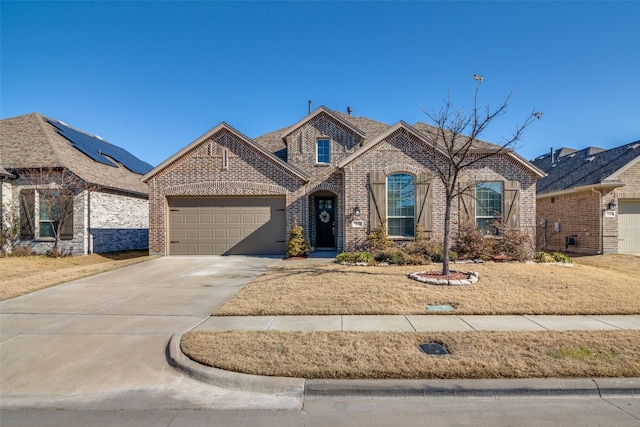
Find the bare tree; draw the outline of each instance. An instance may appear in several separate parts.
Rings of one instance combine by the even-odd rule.
[[[514,133],[499,144],[495,145],[485,143],[479,139],[494,119],[505,114],[511,97],[511,92],[497,108],[491,109],[489,105],[482,108],[478,105],[478,99],[482,76],[474,75],[474,79],[478,82],[470,111],[466,111],[462,108],[455,108],[452,103],[450,94],[442,107],[438,110],[429,111],[422,109],[434,126],[431,131],[426,133],[428,142],[433,148],[429,157],[429,161],[437,176],[444,186],[445,192],[445,210],[443,256],[443,274],[448,275],[450,271],[449,266],[449,257],[451,226],[451,213],[453,200],[470,190],[469,186],[460,187],[462,175],[464,171],[471,168],[478,163],[486,159],[513,149],[515,144],[521,139],[524,131],[535,120],[541,118],[542,113],[533,111],[522,124],[516,126]]]
[[[91,190],[91,186],[71,171],[65,168],[41,168],[29,170],[26,174],[32,187],[31,189],[21,191],[20,203],[21,217],[21,227],[23,235],[34,235],[36,228],[35,224],[38,220],[38,228],[40,237],[52,237],[55,243],[49,254],[56,256],[60,254],[59,247],[60,239],[73,239],[73,224],[74,196],[85,190]]]

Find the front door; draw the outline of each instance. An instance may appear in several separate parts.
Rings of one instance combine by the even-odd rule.
[[[321,197],[316,199],[316,248],[335,248],[335,199],[328,197]]]

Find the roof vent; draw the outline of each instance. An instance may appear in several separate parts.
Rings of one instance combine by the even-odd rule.
[[[595,160],[595,156],[592,156],[588,158],[587,157],[586,161],[590,162],[594,160]]]
[[[98,135],[94,135],[94,137],[102,141],[104,141],[104,139],[100,136]]]
[[[575,153],[571,153],[573,154],[568,155],[568,157],[572,158],[573,157],[577,154]]]
[[[640,144],[635,144],[627,148],[630,149],[634,150],[639,147],[640,147]]]
[[[70,126],[64,122],[60,120],[57,120],[58,123],[64,126]]]

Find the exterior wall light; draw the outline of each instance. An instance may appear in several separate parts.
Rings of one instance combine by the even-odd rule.
[[[615,202],[615,199],[612,199],[608,204],[608,209],[611,210],[615,210],[616,206],[617,206]]]
[[[360,219],[360,216],[361,212],[359,207],[357,205],[354,209],[354,215],[355,219]]]

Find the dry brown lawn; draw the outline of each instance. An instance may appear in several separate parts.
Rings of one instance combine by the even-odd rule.
[[[146,251],[128,251],[124,252],[102,255],[94,254],[86,256],[81,256],[54,258],[43,256],[15,257],[8,257],[0,258],[0,300],[11,298],[63,283],[152,259]]]
[[[628,255],[606,255],[602,256],[576,258],[573,266],[550,264],[513,263],[455,264],[452,269],[467,271],[473,270],[480,272],[480,281],[475,285],[453,287],[426,285],[408,278],[408,273],[424,270],[437,270],[441,266],[363,267],[313,263],[305,261],[283,261],[247,286],[214,314],[227,316],[244,315],[417,314],[428,314],[425,305],[450,304],[456,308],[448,314],[522,315],[527,314],[640,314],[640,257]]]
[[[375,378],[420,379],[582,377],[640,377],[640,331],[500,332],[404,333],[310,332],[269,332],[257,331],[211,332],[189,332],[183,336],[181,344],[183,351],[193,359],[203,364],[227,370],[259,375],[311,378]],[[419,350],[418,344],[436,342],[444,344],[451,354],[442,356],[426,355]]]

